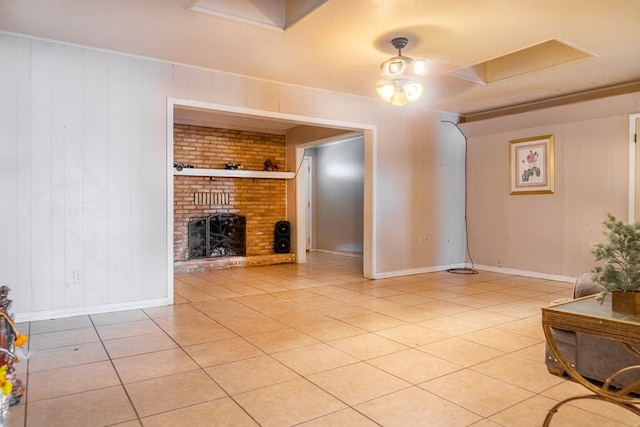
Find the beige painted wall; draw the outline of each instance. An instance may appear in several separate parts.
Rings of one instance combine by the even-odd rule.
[[[626,222],[628,213],[629,149],[629,114],[638,112],[637,94],[627,95],[475,123],[469,123],[462,126],[469,137],[468,148],[468,188],[469,248],[476,265],[499,269],[511,269],[525,273],[576,276],[591,269],[594,263],[589,244],[602,239],[602,220],[608,211]],[[509,163],[508,148],[510,140],[535,136],[553,134],[555,138],[555,193],[542,195],[509,195]]]

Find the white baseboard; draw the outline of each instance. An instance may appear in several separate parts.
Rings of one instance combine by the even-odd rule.
[[[320,249],[312,249],[308,251],[311,252],[316,252],[330,254],[348,257],[357,258],[362,258],[362,254],[360,253],[345,252],[335,251]]]
[[[173,303],[172,298],[161,298],[163,299],[146,300],[102,305],[71,308],[56,310],[49,310],[36,312],[18,313],[15,314],[15,323],[45,320],[68,317],[97,314],[146,308],[170,305]]]
[[[479,265],[474,265],[474,268],[480,270],[493,272],[527,277],[538,278],[548,280],[558,281],[565,282],[575,282],[578,277],[570,276],[553,274],[537,272],[507,268],[497,267],[493,266]]]
[[[389,278],[396,277],[412,275],[428,273],[443,271],[454,268],[461,268],[465,267],[465,264],[451,264],[453,265],[436,266],[428,267],[424,267],[412,269],[399,270],[388,272],[376,273],[374,278],[377,279]]]
[[[576,278],[577,277],[561,275],[536,272],[491,266],[481,265],[475,265],[472,267],[476,270],[528,277],[564,282],[575,282]],[[375,279],[379,279],[397,277],[443,271],[458,268],[471,268],[471,264],[459,264],[425,267],[413,269],[398,270],[389,272],[378,273],[375,275]]]

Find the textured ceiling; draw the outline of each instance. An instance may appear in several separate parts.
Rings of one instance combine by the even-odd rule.
[[[410,42],[402,54],[428,59],[432,67],[425,94],[419,103],[428,108],[465,115],[613,86],[637,90],[640,79],[640,0],[329,0],[284,31],[193,11],[194,0],[0,0],[0,30],[59,40],[267,79],[375,98],[374,86],[378,76],[380,63],[396,53],[389,41],[395,36],[407,36]],[[588,53],[584,58],[540,68],[530,64],[530,71],[484,85],[453,77],[449,74],[554,39]],[[260,0],[246,0],[258,4]]]

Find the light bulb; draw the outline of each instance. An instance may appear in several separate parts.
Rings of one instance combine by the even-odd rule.
[[[404,70],[405,66],[404,61],[400,60],[395,60],[393,61],[388,63],[387,69],[390,74],[395,74],[400,73]]]
[[[383,80],[377,85],[376,90],[379,97],[385,102],[390,103],[396,91],[395,87],[394,87],[393,83]]]
[[[413,102],[420,98],[423,93],[423,85],[419,83],[415,82],[413,83],[409,83],[405,84],[403,88],[407,98],[408,102]]]

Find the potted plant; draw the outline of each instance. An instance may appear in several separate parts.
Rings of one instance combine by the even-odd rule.
[[[603,261],[604,263],[593,268],[592,272],[594,281],[605,288],[600,297],[601,302],[608,293],[612,293],[612,307],[613,311],[630,312],[640,315],[640,222],[629,224],[618,221],[612,214],[607,214],[607,218],[603,222],[605,229],[604,233],[607,238],[606,242],[592,244],[592,252],[595,256],[595,261]]]

